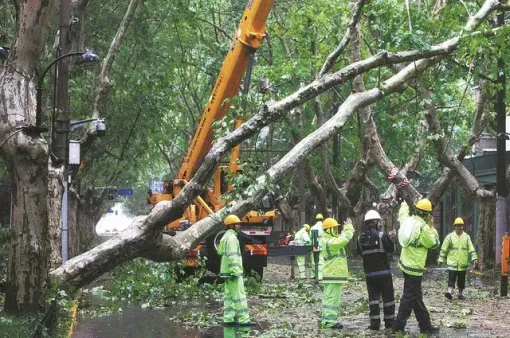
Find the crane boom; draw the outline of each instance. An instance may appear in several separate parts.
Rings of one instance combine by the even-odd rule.
[[[242,79],[247,67],[250,54],[255,52],[265,36],[265,27],[267,18],[275,0],[250,0],[246,7],[238,29],[235,34],[228,53],[216,81],[211,94],[186,155],[178,173],[178,179],[188,181],[193,177],[212,145],[213,131],[212,126],[213,122],[222,119],[230,106],[230,100],[237,95]]]
[[[211,94],[179,171],[176,179],[163,181],[163,191],[154,193],[150,190],[148,194],[148,202],[154,206],[161,201],[169,201],[179,194],[182,188],[191,180],[202,163],[204,158],[211,148],[213,139],[213,122],[221,119],[225,116],[233,98],[238,94],[242,79],[253,58],[254,53],[264,39],[266,22],[275,0],[249,0],[222,67],[215,83]],[[265,197],[257,210],[251,210],[240,218],[243,222],[241,232],[248,236],[241,240],[243,249],[243,267],[248,270],[255,270],[262,276],[263,267],[267,266],[267,250],[266,237],[271,235],[276,213],[273,204]],[[217,167],[213,177],[213,187],[205,187],[203,193],[194,200],[185,210],[182,217],[167,225],[167,229],[171,235],[174,231],[185,230],[198,221],[221,209],[226,202],[220,197],[226,192],[232,189],[232,185],[228,184],[226,177],[228,172],[239,173],[238,161],[240,148],[239,145],[232,150],[229,165]],[[187,254],[187,267],[195,267],[197,257],[206,255],[207,259],[207,268],[214,272],[219,272],[220,259],[214,247],[213,242],[219,233],[209,237]],[[236,129],[241,125],[242,120],[236,118],[235,125]],[[247,79],[251,71],[247,71]]]

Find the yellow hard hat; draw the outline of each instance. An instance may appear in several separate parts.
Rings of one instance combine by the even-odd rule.
[[[328,218],[324,220],[323,225],[323,229],[325,230],[331,228],[340,226],[339,225],[339,224],[335,219],[331,218]]]
[[[316,215],[316,220],[323,220],[324,218],[322,214],[320,213]]]
[[[311,228],[309,224],[304,224],[304,226],[306,229],[306,231],[310,231],[310,227]]]
[[[226,226],[234,224],[241,223],[241,221],[238,216],[231,214],[226,217],[224,222]]]
[[[454,225],[464,225],[464,222],[462,218],[461,217],[457,217],[454,222]]]
[[[423,211],[430,212],[432,211],[432,205],[430,201],[430,200],[425,198],[418,201],[415,206],[418,209]]]

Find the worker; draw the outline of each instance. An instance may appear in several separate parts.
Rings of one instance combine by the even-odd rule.
[[[246,294],[243,279],[243,265],[239,242],[237,236],[240,229],[240,220],[238,216],[234,215],[230,215],[225,218],[224,224],[228,229],[221,239],[217,251],[221,257],[220,276],[224,281],[224,326],[233,326],[237,324],[241,326],[250,326],[254,325],[250,320],[248,310]],[[237,323],[235,318],[237,314]]]
[[[420,199],[415,206],[416,211],[414,215],[409,215],[409,208],[405,201],[401,205],[398,216],[400,227],[398,235],[398,239],[402,249],[398,265],[403,272],[404,280],[404,287],[397,316],[394,323],[393,330],[395,332],[405,333],[405,329],[406,323],[413,310],[416,318],[419,324],[420,333],[425,334],[434,334],[440,331],[439,327],[432,325],[429,313],[423,301],[422,288],[422,279],[427,257],[428,250],[439,247],[440,242],[438,234],[432,223],[432,203],[427,199]]]
[[[477,255],[469,235],[464,232],[464,222],[461,217],[457,217],[454,221],[455,230],[446,236],[442,245],[438,262],[440,264],[444,264],[445,258],[449,276],[448,281],[448,290],[444,296],[450,300],[453,298],[452,294],[456,281],[458,286],[458,299],[464,299],[463,293],[465,285],[466,272],[470,265],[474,267],[478,265]]]
[[[315,269],[315,263],[318,263],[318,269],[317,280],[320,281],[323,279],[324,259],[321,250],[320,243],[320,239],[323,234],[323,219],[325,218],[320,213],[316,215],[316,223],[311,227],[310,236],[313,237],[313,231],[316,230],[317,232],[317,239],[319,244],[319,248],[313,248],[317,250],[310,253],[310,257],[312,264],[312,278],[316,278]],[[318,262],[314,261],[318,258]]]
[[[304,224],[302,228],[295,234],[294,239],[294,244],[302,246],[310,245],[310,238],[309,233],[311,228],[309,224]],[[306,255],[297,255],[296,259],[299,271],[299,275],[300,283],[306,279]]]
[[[334,218],[326,218],[323,223],[324,234],[320,237],[320,243],[323,251],[324,263],[323,280],[322,282],[324,286],[322,308],[321,328],[327,328],[340,329],[344,326],[338,322],[339,307],[343,284],[347,283],[348,275],[347,257],[344,249],[352,238],[354,231],[350,218],[346,220],[343,230],[339,229],[339,224]]]
[[[395,312],[394,292],[391,269],[388,254],[396,251],[396,242],[387,234],[379,230],[379,226],[382,218],[378,212],[374,210],[369,210],[364,217],[364,229],[358,238],[357,249],[358,253],[362,255],[363,260],[363,264],[369,298],[369,306],[370,330],[380,330],[380,311],[379,302],[382,293],[383,303],[385,328],[392,328],[394,320]]]

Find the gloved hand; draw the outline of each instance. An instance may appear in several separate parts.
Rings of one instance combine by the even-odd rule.
[[[398,168],[394,167],[391,171],[389,175],[387,176],[388,180],[392,181],[398,173],[399,172]]]

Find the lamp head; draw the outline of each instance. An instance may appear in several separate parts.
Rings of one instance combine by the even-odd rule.
[[[85,52],[76,59],[75,64],[81,65],[86,64],[95,63],[100,61],[100,57],[89,50],[86,50]]]
[[[96,135],[99,137],[101,137],[105,136],[106,132],[106,126],[104,123],[104,119],[98,119],[97,123],[96,124]]]

